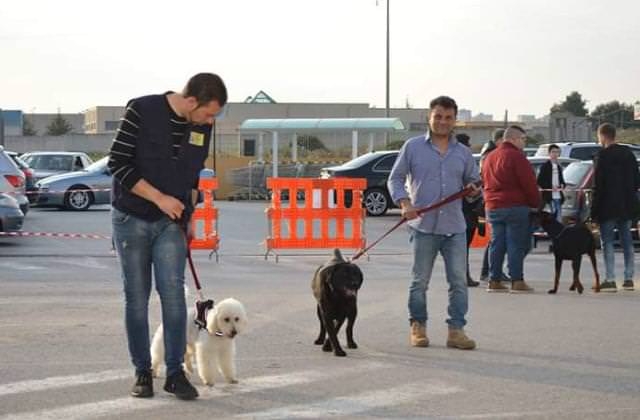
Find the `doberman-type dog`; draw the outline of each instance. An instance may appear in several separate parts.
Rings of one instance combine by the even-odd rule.
[[[317,302],[317,313],[320,323],[320,333],[315,341],[316,345],[323,345],[322,350],[328,352],[333,351],[336,356],[346,356],[338,340],[337,335],[345,319],[349,320],[346,327],[347,347],[356,349],[357,345],[353,338],[353,328],[357,313],[357,294],[363,282],[363,274],[358,266],[345,260],[338,249],[334,249],[334,256],[326,263],[316,270],[312,283],[312,290]],[[325,334],[328,336],[325,341]]]
[[[584,289],[579,278],[580,267],[583,253],[589,255],[595,276],[595,280],[592,288],[595,292],[599,292],[600,284],[600,280],[595,256],[596,246],[596,241],[592,233],[584,223],[580,223],[573,225],[564,225],[556,220],[550,212],[540,211],[537,216],[540,225],[547,233],[552,240],[553,253],[555,258],[555,275],[553,288],[548,291],[549,294],[554,294],[558,291],[559,279],[563,260],[568,260],[572,261],[573,274],[573,281],[569,290],[572,291],[576,290],[581,294]]]

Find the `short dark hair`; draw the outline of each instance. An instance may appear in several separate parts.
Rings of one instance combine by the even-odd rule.
[[[549,154],[552,150],[560,150],[560,147],[559,146],[555,144],[552,144],[548,146],[548,150]]]
[[[609,123],[603,123],[598,127],[597,132],[604,137],[610,140],[615,140],[616,136],[616,127]]]
[[[470,147],[470,138],[467,134],[463,133],[459,133],[455,135],[456,140],[461,143],[468,147]]]
[[[182,93],[184,97],[195,97],[199,106],[203,106],[214,100],[222,107],[227,103],[227,90],[223,81],[218,75],[211,73],[199,73],[190,78]]]
[[[508,127],[508,129],[515,130],[516,130],[522,133],[522,134],[526,134],[526,132],[521,126],[517,125],[512,125]]]
[[[431,101],[429,107],[430,111],[437,106],[441,106],[442,108],[449,109],[454,109],[454,113],[457,117],[458,108],[457,104],[453,98],[446,96],[439,96]]]
[[[493,134],[493,138],[494,142],[502,139],[504,136],[505,129],[496,129]]]

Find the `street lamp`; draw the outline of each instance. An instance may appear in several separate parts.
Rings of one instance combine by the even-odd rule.
[[[390,117],[390,18],[389,20],[390,12],[390,0],[386,0],[386,90],[385,113],[385,117],[388,118]],[[389,142],[389,135],[388,131],[385,135],[385,148]],[[378,0],[376,0],[376,5],[378,5]]]

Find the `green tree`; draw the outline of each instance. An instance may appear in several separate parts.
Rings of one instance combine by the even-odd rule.
[[[58,136],[66,134],[72,131],[72,126],[67,120],[63,118],[59,112],[56,116],[47,127],[47,135]]]
[[[23,119],[23,123],[22,134],[24,136],[35,136],[38,134],[33,125],[29,119]]]
[[[576,116],[583,117],[588,115],[588,110],[586,107],[586,100],[584,100],[579,92],[573,91],[568,95],[562,103],[558,104],[554,104],[551,108],[551,112],[569,112]]]
[[[608,122],[622,129],[635,126],[640,126],[637,121],[634,121],[633,109],[633,105],[622,103],[616,100],[596,106],[591,113],[591,118],[599,123]]]

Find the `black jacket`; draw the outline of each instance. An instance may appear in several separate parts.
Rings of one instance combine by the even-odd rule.
[[[552,164],[550,160],[541,165],[539,173],[537,178],[537,182],[538,186],[542,189],[552,189]],[[550,203],[552,199],[552,191],[542,191],[542,199],[545,204]],[[559,177],[559,184],[561,188],[565,188],[565,182],[563,176],[563,171],[562,166],[558,163]],[[565,197],[562,191],[560,191],[561,198],[561,202],[564,202]]]
[[[140,119],[139,131],[135,154],[132,159],[132,163],[146,181],[163,193],[172,196],[185,204],[186,210],[190,210],[191,189],[197,188],[200,172],[209,151],[211,125],[191,125],[182,140],[179,154],[174,157],[171,124],[172,112],[164,95],[151,95],[135,99]],[[145,220],[152,221],[159,220],[164,214],[155,204],[131,192],[113,176],[112,191],[112,205],[119,210]]]
[[[599,223],[609,220],[615,219],[630,220],[638,216],[638,188],[640,188],[640,173],[638,169],[638,164],[633,153],[627,147],[614,144],[599,151],[594,162],[594,186],[591,210],[591,217]]]

